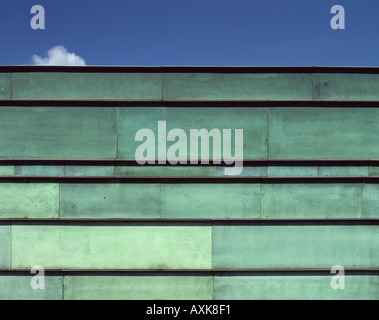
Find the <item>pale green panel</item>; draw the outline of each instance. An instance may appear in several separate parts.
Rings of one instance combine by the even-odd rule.
[[[59,204],[59,185],[55,183],[0,183],[0,218],[58,218]]]
[[[25,275],[0,275],[0,300],[62,300],[62,277],[58,276],[50,276],[45,273],[44,282],[44,289],[36,289],[34,290],[31,286],[31,281],[36,274],[31,274],[27,276]]]
[[[318,170],[318,175],[321,176],[359,176],[357,177],[364,176],[368,176],[368,168],[367,166],[359,167],[351,167],[341,166],[339,167],[319,167]]]
[[[135,159],[135,154],[137,147],[143,144],[143,141],[135,141],[135,137],[137,132],[142,129],[149,129],[153,131],[155,136],[155,156],[157,160],[158,154],[158,121],[166,121],[166,133],[173,129],[181,129],[185,131],[187,144],[187,152],[185,156],[190,160],[190,145],[194,143],[190,138],[190,129],[205,129],[209,131],[213,129],[218,129],[222,138],[224,136],[223,129],[231,129],[231,149],[232,155],[235,155],[235,129],[243,129],[243,145],[238,147],[243,151],[243,155],[245,159],[265,159],[267,156],[267,148],[266,144],[267,136],[267,113],[265,108],[245,108],[241,107],[227,108],[209,108],[203,107],[199,108],[193,107],[185,108],[175,107],[165,108],[139,107],[137,108],[120,108],[119,113],[119,122],[118,157],[125,159]],[[213,142],[210,138],[209,158],[213,160]],[[166,144],[166,151],[176,142],[169,141]],[[198,147],[198,158],[200,159],[201,142],[199,138]],[[162,142],[160,146],[162,149]]]
[[[363,200],[362,209],[362,216],[365,218],[374,218],[379,219],[379,185],[377,184],[364,184],[363,187],[363,196],[362,202]]]
[[[0,175],[7,176],[13,176],[14,174],[14,170],[15,172],[14,166],[0,166]]]
[[[161,73],[62,73],[64,72],[56,73],[32,72],[34,73],[15,73],[13,76],[13,98],[17,99],[116,99],[139,100],[161,100],[162,94]]]
[[[149,184],[145,183],[141,184],[134,183],[130,184],[121,184],[111,183],[107,184],[77,183],[70,184],[64,182],[61,186],[60,200],[61,218],[159,218],[159,184]]]
[[[345,289],[340,289],[334,290],[331,286],[331,281],[335,273],[329,276],[322,276],[304,275],[292,276],[287,275],[275,276],[249,276],[216,276],[214,279],[214,299],[217,300],[375,300],[379,299],[379,276],[367,276],[345,275]]]
[[[62,166],[15,166],[15,175],[30,176],[63,176],[64,174],[64,167]]]
[[[317,167],[291,167],[283,166],[281,167],[271,166],[267,168],[268,174],[268,176],[317,176]]]
[[[318,218],[322,219],[327,218],[361,218],[361,184],[339,184],[335,183],[331,184],[293,184],[262,184],[262,218],[275,219],[305,219]]]
[[[66,166],[65,165],[64,170],[66,176],[111,176],[115,175],[115,167],[113,166]]]
[[[216,176],[217,167],[193,166],[177,166],[173,165],[163,166],[156,166],[123,166],[117,167],[117,175],[124,176]]]
[[[312,108],[285,107],[270,109],[269,120],[269,159],[379,159],[378,139],[379,133],[379,108]]]
[[[4,107],[0,108],[0,158],[64,158],[105,159],[116,158],[116,108],[64,107]]]
[[[0,269],[6,269],[10,268],[10,264],[11,244],[11,227],[8,225],[0,225]]]
[[[230,100],[234,99],[238,100],[251,99],[278,100],[312,100],[312,78],[311,74],[271,74],[263,73],[243,74],[189,73],[168,73],[163,75],[163,96],[164,100]]]
[[[267,167],[244,167],[243,166],[242,171],[239,175],[240,176],[267,176]],[[220,176],[226,176],[228,175],[228,171],[225,171],[232,168],[228,167],[217,167],[217,175]]]
[[[379,100],[379,74],[314,74],[315,99],[336,100]]]
[[[224,218],[260,218],[260,184],[161,184],[161,218],[182,218],[186,219],[197,218],[205,218],[209,219]]]
[[[40,264],[45,268],[84,269],[211,269],[211,227],[205,226],[198,227],[190,226],[134,226],[120,225],[116,226],[98,225],[16,225],[12,227],[12,268],[24,268]]]
[[[110,276],[66,276],[64,279],[64,294],[65,300],[211,300],[213,292],[213,277],[207,276],[169,276],[160,275],[142,276],[138,275],[132,276]]]
[[[11,91],[12,86],[11,81],[11,74],[9,73],[0,73],[0,99],[11,99],[12,95]]]
[[[213,267],[219,269],[244,269],[248,268],[259,269],[271,268],[276,269],[329,269],[336,265],[340,265],[347,269],[377,269],[379,265],[379,226],[353,225],[310,225],[305,224],[293,226],[281,225],[213,226]]]
[[[379,176],[379,167],[369,167],[369,176]]]

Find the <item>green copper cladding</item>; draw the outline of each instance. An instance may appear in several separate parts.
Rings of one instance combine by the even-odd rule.
[[[102,100],[106,99],[141,100],[161,100],[162,93],[161,84],[162,75],[158,73],[82,73],[55,73],[33,72],[31,73],[13,73],[13,82],[12,93],[14,99],[63,99],[67,100],[84,99],[98,99]]]
[[[230,225],[213,227],[213,267],[219,269],[263,269],[267,268],[280,269],[310,269],[314,268],[329,269],[335,265],[341,265],[347,269],[379,269],[379,226],[375,225],[370,226],[362,225],[313,225],[304,221],[304,225],[262,225],[238,226]]]
[[[136,274],[132,276],[119,275],[114,276],[110,275],[102,276],[66,276],[64,279],[64,295],[66,300],[105,300],[177,300],[211,300],[213,293],[213,276],[183,276],[163,275],[155,272],[155,274],[144,276]]]
[[[379,70],[372,68],[192,68],[164,67],[160,68],[52,67],[0,67],[0,283],[0,299],[76,300],[81,299],[217,300],[242,299],[379,300],[379,182],[379,88]],[[235,151],[234,129],[243,129],[243,166],[239,181],[226,178],[225,163],[206,166],[139,165],[134,162],[136,149],[144,141],[135,141],[136,133],[143,128],[153,130],[155,137],[156,160],[158,155],[158,121],[165,121],[166,134],[173,129],[183,129],[187,138],[187,156],[190,156],[190,130],[232,129],[231,152]],[[332,290],[330,269],[338,264],[345,268],[345,290]],[[33,275],[29,269],[38,265],[45,267],[45,290],[33,290],[30,285]],[[213,141],[211,137],[209,155],[213,158]],[[175,141],[166,141],[166,152]],[[242,177],[265,177],[246,180]]]
[[[249,275],[237,276],[232,275],[218,276],[214,277],[214,299],[219,300],[364,300],[379,299],[379,276],[368,276],[346,275],[345,281],[347,285],[344,290],[333,290],[330,285],[333,274],[320,276],[308,275],[275,275],[253,276]]]
[[[120,225],[69,225],[12,225],[12,268],[29,268],[37,263],[47,268],[78,269],[195,269],[211,269],[211,227],[205,226],[136,226],[132,224]]]

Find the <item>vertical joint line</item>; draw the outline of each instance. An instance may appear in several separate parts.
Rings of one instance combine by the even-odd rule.
[[[269,119],[270,111],[270,107],[266,107],[266,150],[267,152],[266,159],[269,160]]]
[[[61,217],[61,183],[58,183],[58,219],[62,218]]]
[[[120,119],[119,114],[119,106],[117,106],[116,109],[115,129],[116,133],[116,138],[115,140],[116,144],[116,159],[119,159],[119,123]],[[116,167],[114,170],[116,174]]]
[[[9,251],[9,267],[11,270],[13,266],[12,265],[12,250],[13,252],[12,236],[13,222],[11,221],[9,226],[10,228],[10,233],[9,231],[10,236]]]
[[[312,100],[316,100],[315,97],[315,83],[314,78],[314,74],[312,71],[311,76],[312,92]]]
[[[164,89],[163,91],[164,85],[164,79],[163,74],[164,74],[162,69],[161,76],[161,101],[165,100],[164,99],[164,95],[163,97],[164,93]]]
[[[11,80],[10,78],[11,82],[10,85],[11,83],[11,87],[10,94],[12,100],[13,98],[13,81],[14,73],[11,73]]]
[[[158,186],[158,217],[161,219],[162,218],[161,213],[161,208],[162,204],[161,197],[161,191],[162,183],[159,183]]]

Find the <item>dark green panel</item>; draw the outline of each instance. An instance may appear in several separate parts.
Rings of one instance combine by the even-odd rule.
[[[260,184],[161,184],[161,218],[183,218],[187,219],[196,218],[205,218],[209,219],[222,218],[260,218]]]
[[[339,167],[333,166],[335,167],[319,167],[318,170],[318,175],[321,176],[356,176],[360,177],[361,176],[368,176],[368,167],[366,166],[359,167],[343,166]]]
[[[10,264],[11,244],[11,231],[10,226],[6,225],[0,225],[0,270],[1,268],[5,269],[10,268]]]
[[[361,218],[361,194],[362,184],[303,184],[262,184],[262,218],[277,219],[286,219],[337,218]]]
[[[329,269],[335,265],[340,265],[347,269],[377,269],[379,265],[379,226],[341,225],[305,225],[290,226],[282,225],[213,226],[213,267],[223,269],[237,269],[252,268],[261,269],[266,268],[303,269],[316,268]]]
[[[267,168],[268,174],[268,176],[317,176],[317,167],[289,167],[283,166],[281,167],[271,166]]]
[[[157,73],[62,73],[54,73],[34,72],[32,73],[15,73],[13,76],[13,98],[18,99],[118,99],[137,100],[141,99],[146,100],[161,100],[162,94],[161,74]]]
[[[64,167],[62,166],[15,166],[14,174],[16,175],[29,176],[64,176]]]
[[[67,276],[64,279],[64,294],[65,300],[147,300],[208,300],[212,299],[213,287],[213,277],[209,276],[166,276],[158,274],[159,275],[143,276],[138,275],[132,276]]]
[[[267,155],[266,141],[267,137],[267,114],[265,108],[175,108],[158,108],[141,107],[137,108],[120,108],[119,113],[120,120],[119,129],[119,137],[118,144],[119,158],[135,159],[136,148],[144,142],[135,141],[135,137],[138,130],[146,128],[150,129],[154,132],[156,145],[155,150],[157,159],[158,151],[158,121],[166,121],[167,133],[171,130],[176,128],[184,130],[187,136],[187,158],[189,158],[190,138],[190,129],[206,129],[210,132],[213,128],[220,130],[221,136],[223,133],[223,129],[232,129],[232,154],[234,155],[235,129],[243,129],[243,150],[244,158],[255,159],[265,159]],[[210,159],[213,155],[213,151],[212,143],[210,143]],[[167,142],[167,150],[171,145],[175,142]]]
[[[0,142],[0,158],[87,158],[91,159],[108,158],[116,158],[116,110],[112,108],[56,107],[1,107],[0,112],[0,134],[2,138]]]
[[[314,74],[315,99],[336,100],[379,100],[379,74]]]
[[[331,286],[332,277],[336,274],[332,274],[329,276],[319,276],[307,275],[291,276],[287,275],[277,276],[216,276],[214,279],[214,299],[219,300],[375,300],[379,299],[379,276],[345,276],[345,289],[334,290]]]
[[[378,139],[379,133],[379,108],[298,108],[274,108],[270,109],[269,122],[269,159],[379,159]]]
[[[117,269],[211,269],[211,226],[165,226],[105,225],[90,224],[76,225],[67,225],[18,225],[12,226],[12,268],[29,268],[37,263],[47,269]]]
[[[45,273],[44,283],[46,288],[42,289],[38,289],[34,290],[31,286],[31,281],[35,274],[25,275],[4,275],[0,274],[0,299],[3,300],[62,300],[62,277],[56,276],[50,276]]]
[[[11,74],[7,73],[0,73],[0,99],[11,99],[11,90],[12,86],[11,81]]]
[[[379,167],[369,167],[369,176],[379,176]]]
[[[159,184],[80,184],[82,183],[69,184],[61,183],[60,204],[61,211],[60,218],[159,218]]]
[[[117,175],[124,176],[216,176],[217,167],[185,166],[177,166],[173,165],[165,166],[144,166],[123,166],[117,167]]]
[[[55,183],[50,183],[46,184],[42,183],[0,183],[0,218],[58,218],[59,204],[59,185]]]
[[[115,167],[113,166],[66,166],[65,165],[64,170],[66,176],[111,176],[115,175]]]
[[[242,171],[239,175],[240,176],[267,176],[267,167],[244,167],[243,166]],[[220,176],[225,176],[229,174],[227,173],[229,172],[225,171],[226,167],[217,167],[217,175]]]
[[[0,166],[0,175],[7,176],[13,176],[14,174],[14,170],[15,172],[14,166]]]
[[[374,218],[378,219],[379,217],[379,185],[377,184],[365,184],[363,185],[362,208],[362,216],[365,218]]]
[[[216,100],[241,99],[288,100],[312,100],[312,78],[311,74],[253,74],[231,74],[191,73],[170,73],[163,75],[163,96],[164,100]]]

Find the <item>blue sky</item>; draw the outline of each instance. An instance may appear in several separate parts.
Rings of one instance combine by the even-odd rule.
[[[29,65],[34,63],[33,54],[45,58],[48,50],[58,45],[64,46],[68,51],[81,57],[87,65],[205,65],[296,66],[379,66],[379,0],[0,0],[0,65]],[[33,30],[30,25],[30,21],[33,16],[30,12],[31,7],[38,4],[45,8],[46,30]],[[331,7],[338,4],[345,8],[345,30],[334,30],[330,27]]]

